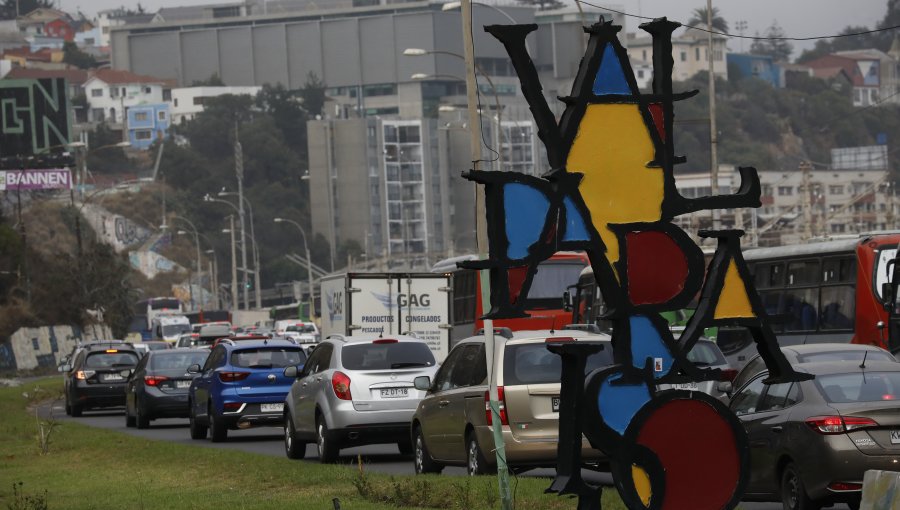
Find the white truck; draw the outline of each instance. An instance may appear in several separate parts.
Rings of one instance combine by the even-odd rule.
[[[182,334],[191,332],[191,325],[188,318],[182,315],[164,315],[160,314],[153,318],[151,322],[151,332],[153,340],[163,340],[168,342],[174,344]]]
[[[369,333],[391,335],[411,333],[428,344],[438,362],[442,362],[449,352],[451,315],[451,277],[445,274],[421,273],[347,273],[325,276],[321,282],[322,309],[321,316],[321,334],[323,339],[335,334],[350,335],[357,333]]]

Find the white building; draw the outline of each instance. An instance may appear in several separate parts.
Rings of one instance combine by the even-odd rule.
[[[169,85],[163,80],[147,76],[138,75],[128,71],[105,69],[100,69],[93,72],[84,85],[84,90],[88,105],[88,122],[107,122],[115,125],[120,124],[123,118],[123,112],[128,108],[136,105],[168,102],[171,97],[171,90]]]
[[[172,88],[170,108],[172,123],[177,125],[190,120],[196,115],[204,110],[205,101],[209,98],[230,94],[235,95],[246,95],[255,96],[262,88],[257,86],[202,86],[198,87]]]
[[[699,30],[687,29],[680,35],[672,35],[672,54],[674,61],[672,79],[676,81],[684,81],[701,71],[708,71],[708,42],[707,33]],[[652,39],[649,35],[644,36],[642,31],[640,35],[629,33],[625,44],[631,61],[652,62]],[[727,78],[726,45],[727,37],[713,34],[713,67],[715,75],[722,78]]]

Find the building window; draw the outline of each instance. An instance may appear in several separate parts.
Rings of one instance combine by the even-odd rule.
[[[116,121],[116,112],[115,108],[110,108],[110,113],[109,117],[111,122],[115,123]]]
[[[793,187],[789,186],[779,186],[778,189],[778,195],[781,196],[789,196],[793,195]]]
[[[680,54],[680,60],[683,62],[687,61],[687,52],[685,51],[681,51]]]
[[[638,77],[639,79],[643,79],[644,77],[644,70],[640,69],[637,72]]]
[[[105,110],[101,108],[96,108],[91,110],[91,116],[93,121],[97,121],[100,122],[104,121],[105,117]]]
[[[98,88],[96,89],[91,89],[91,96],[94,97],[102,97],[103,95],[103,89]]]
[[[178,105],[178,100],[176,97],[174,100],[174,105],[177,109]]]
[[[163,89],[162,94],[163,101],[171,101],[172,97],[171,93],[171,89]]]
[[[695,48],[695,60],[699,61],[700,59],[700,48]]]
[[[205,102],[206,97],[198,96],[193,98],[193,104],[196,105],[200,105],[202,106]]]
[[[647,52],[646,50],[642,50],[642,60],[647,61]]]
[[[844,193],[844,186],[840,185],[830,185],[829,188],[829,193],[833,195],[840,195]]]
[[[159,111],[157,114],[158,117],[157,117],[159,121],[165,121],[166,119],[166,112],[164,111]]]
[[[136,122],[137,121],[147,121],[148,117],[147,112],[143,111],[139,112],[136,112],[134,116]]]
[[[392,83],[387,84],[367,85],[363,87],[363,97],[397,95],[397,89],[396,84]]]
[[[139,130],[135,131],[135,139],[138,140],[148,140],[152,139],[152,131],[150,130]]]

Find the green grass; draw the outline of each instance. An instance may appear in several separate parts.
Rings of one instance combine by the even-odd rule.
[[[12,485],[21,481],[19,503],[24,495],[39,499],[45,490],[49,509],[257,509],[290,508],[332,509],[332,498],[340,498],[343,510],[398,509],[397,500],[439,502],[439,507],[477,510],[495,505],[496,477],[423,476],[391,476],[365,471],[365,479],[370,483],[369,498],[360,497],[358,468],[354,466],[322,465],[312,462],[149,440],[67,421],[58,424],[52,433],[48,455],[42,455],[38,440],[38,427],[34,414],[27,410],[28,400],[22,396],[23,392],[34,393],[36,386],[48,393],[60,394],[61,378],[54,377],[15,388],[0,388],[0,509],[39,508],[33,505],[16,505]],[[576,500],[543,494],[550,480],[523,477],[513,481],[517,509],[567,510],[576,508]],[[603,510],[624,510],[614,491],[605,490]],[[427,493],[432,497],[417,497],[416,492]]]

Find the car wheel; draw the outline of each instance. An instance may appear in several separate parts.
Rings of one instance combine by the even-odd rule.
[[[207,431],[208,427],[204,425],[199,424],[195,415],[194,407],[192,403],[189,403],[189,424],[190,434],[191,438],[196,440],[205,439],[207,435]]]
[[[400,454],[407,456],[413,454],[414,449],[412,443],[410,439],[405,439],[398,442],[397,444]]]
[[[421,427],[416,426],[413,433],[414,460],[415,474],[439,473],[443,470],[443,466],[432,459],[427,449],[423,435],[421,431]]]
[[[142,412],[142,407],[139,401],[135,398],[135,417],[136,427],[139,429],[145,429],[149,428],[150,424],[150,419],[145,412]]]
[[[334,463],[338,458],[339,448],[335,441],[331,436],[323,416],[318,416],[316,422],[317,447],[320,463]]]
[[[861,505],[861,499],[853,499],[855,500],[848,501],[847,504],[850,510],[859,510]]]
[[[73,404],[71,405],[70,406],[71,416],[74,417],[78,417],[82,416],[83,410],[83,405]]]
[[[784,469],[781,481],[781,488],[783,508],[786,510],[818,510],[822,507],[809,497],[799,476],[797,468],[793,463],[789,463]]]
[[[284,436],[285,452],[287,457],[291,459],[304,459],[306,448],[306,444],[298,439],[292,417],[290,415],[288,411],[285,414]]]
[[[491,471],[486,459],[478,445],[478,443],[474,433],[470,432],[467,439],[467,473],[471,476],[487,474]]]
[[[224,442],[227,438],[227,430],[221,419],[217,417],[210,402],[208,413],[210,436],[212,442]]]

